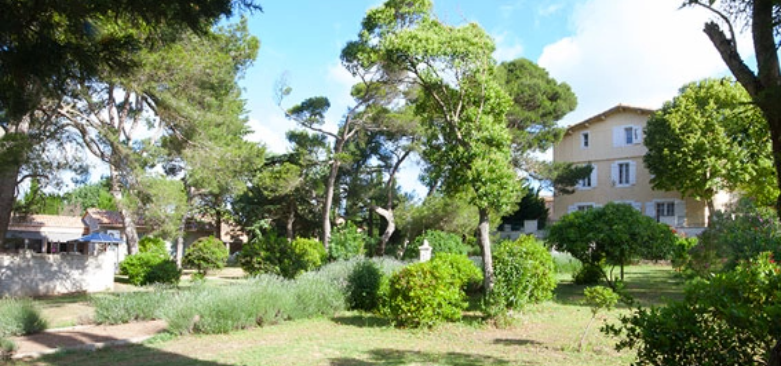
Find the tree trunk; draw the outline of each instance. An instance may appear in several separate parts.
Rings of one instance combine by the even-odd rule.
[[[110,170],[111,188],[111,193],[118,208],[123,221],[123,225],[128,252],[129,256],[138,253],[138,236],[135,223],[131,213],[123,199],[120,182],[119,174],[113,164]]]
[[[331,232],[331,226],[330,213],[333,200],[335,185],[338,172],[341,163],[337,160],[335,155],[334,160],[331,166],[331,170],[329,176],[326,187],[326,195],[323,210],[322,220],[323,230],[323,244],[327,253],[330,240]]]
[[[493,289],[494,281],[494,275],[489,233],[490,227],[489,213],[487,208],[479,208],[479,224],[478,228],[479,232],[479,242],[481,249],[484,266],[484,289],[486,294],[490,294]]]
[[[781,366],[781,340],[778,340],[773,348],[770,350],[769,355],[767,366]]]
[[[179,232],[179,235],[176,241],[176,246],[175,259],[178,270],[182,268],[182,262],[184,247],[184,240],[186,225],[187,216],[186,214],[182,216]]]
[[[12,217],[14,204],[16,199],[16,190],[20,171],[27,154],[27,150],[25,146],[13,146],[17,144],[22,144],[26,142],[21,139],[12,139],[9,135],[27,135],[30,127],[30,120],[29,116],[24,116],[16,123],[10,123],[6,132],[0,139],[0,142],[3,142],[2,157],[0,168],[0,246],[4,243],[7,231]]]
[[[387,222],[387,227],[381,238],[380,242],[377,247],[376,251],[376,255],[380,256],[384,255],[386,246],[389,240],[393,234],[395,230],[395,221],[393,212],[392,208],[387,210],[377,206],[374,206],[372,209],[379,215],[383,217]]]
[[[288,216],[286,222],[286,234],[288,241],[288,242],[292,242],[294,239],[294,233],[293,229],[295,220],[295,211],[293,207],[290,207],[289,210]]]

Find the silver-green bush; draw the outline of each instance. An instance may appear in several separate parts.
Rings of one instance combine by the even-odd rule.
[[[0,338],[14,336],[30,334],[40,332],[46,329],[48,325],[46,321],[42,316],[40,311],[31,299],[19,299],[7,298],[5,299],[0,299]]]

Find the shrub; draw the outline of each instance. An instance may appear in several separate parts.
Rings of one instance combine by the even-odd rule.
[[[138,241],[139,252],[141,253],[152,252],[164,254],[168,254],[165,241],[163,239],[151,236],[145,236]]]
[[[344,260],[359,256],[364,254],[364,248],[366,240],[366,235],[358,230],[358,228],[351,222],[346,222],[346,223],[336,228],[332,234],[328,249],[328,255],[330,260]]]
[[[555,270],[552,256],[542,243],[532,236],[520,236],[516,241],[505,241],[498,244],[494,252],[494,266],[495,282],[491,297],[492,303],[496,306],[502,305],[507,309],[518,309],[530,303],[538,303],[550,299],[556,286]]]
[[[18,347],[12,340],[0,337],[0,360],[9,360],[16,351]]]
[[[281,261],[280,266],[280,273],[283,277],[290,278],[294,278],[302,273],[314,270],[320,267],[326,258],[326,253],[322,243],[315,239],[297,238],[290,243],[288,253]]]
[[[466,308],[465,295],[461,288],[464,284],[457,273],[453,273],[452,266],[445,260],[434,260],[427,262],[412,264],[393,274],[389,280],[387,296],[380,312],[389,317],[397,326],[410,327],[431,327],[444,321],[454,321],[460,319],[462,310]]]
[[[360,310],[370,312],[377,309],[380,301],[380,289],[383,275],[378,267],[374,262],[367,260],[362,260],[355,265],[352,272],[348,278],[347,293],[347,300],[348,308],[352,310]]]
[[[120,265],[120,273],[128,276],[128,280],[133,284],[137,286],[158,283],[177,284],[181,276],[181,271],[177,268],[176,263],[165,255],[155,252],[145,252],[128,256]]]
[[[577,272],[573,274],[573,283],[577,285],[594,285],[604,278],[604,272],[599,264],[586,264],[581,267]]]
[[[173,293],[172,291],[166,291],[167,287],[158,287],[155,291],[147,292],[133,292],[113,294],[97,295],[93,296],[90,301],[95,309],[94,319],[97,324],[121,324],[133,321],[140,321],[158,319],[162,318],[162,309],[166,308],[166,303],[168,299],[168,294]]]
[[[565,252],[554,252],[550,255],[552,255],[554,262],[555,269],[556,273],[564,274],[565,273],[574,274],[580,271],[583,265],[579,260],[575,258],[571,255]]]
[[[197,240],[188,247],[183,259],[183,264],[188,267],[196,269],[198,273],[204,276],[211,270],[220,269],[224,267],[227,261],[228,256],[228,252],[223,242],[211,236]]]
[[[373,258],[353,258],[349,260],[342,260],[329,263],[322,267],[317,271],[318,275],[332,283],[347,295],[348,294],[349,278],[358,264],[365,260],[369,261],[375,264],[383,275],[387,277],[407,264],[403,262],[390,257],[375,257]]]
[[[698,239],[695,237],[689,238],[685,238],[681,237],[676,240],[671,259],[671,264],[673,268],[677,271],[681,271],[689,266],[691,260],[691,256],[690,252],[698,243]]]
[[[450,272],[456,277],[456,281],[461,284],[461,288],[465,291],[475,292],[481,288],[483,279],[483,273],[481,268],[479,267],[465,255],[461,254],[445,253],[440,253],[435,256],[432,261],[442,265],[448,267]]]
[[[0,300],[0,338],[38,333],[46,329],[48,325],[45,319],[43,318],[39,309],[31,299],[20,299],[6,298]]]
[[[298,238],[289,243],[286,238],[278,236],[273,232],[261,238],[255,239],[243,247],[238,259],[239,264],[245,272],[254,275],[265,273],[280,275],[286,278],[293,278],[304,272],[318,268],[323,262],[325,258],[325,250],[320,242],[314,239]]]
[[[738,262],[753,258],[763,252],[770,251],[777,257],[781,258],[781,225],[772,209],[757,207],[750,199],[741,199],[736,205],[725,212],[715,212],[709,226],[700,236],[698,245],[690,251],[691,259],[689,268],[696,274],[702,276],[733,268]]]
[[[766,365],[772,349],[781,337],[781,284],[781,269],[768,253],[764,253],[754,260],[744,262],[731,271],[714,275],[707,280],[699,279],[687,284],[685,300],[668,303],[666,307],[639,309],[631,315],[621,317],[621,325],[603,327],[604,332],[622,338],[615,347],[620,350],[628,348],[637,350],[638,365]]]
[[[471,249],[469,245],[464,243],[459,235],[442,231],[434,230],[427,230],[425,233],[417,237],[406,249],[403,256],[404,259],[419,259],[419,247],[423,245],[424,240],[427,240],[432,249],[432,254],[445,253],[451,253],[455,254],[468,255]]]
[[[609,310],[613,309],[621,297],[611,289],[603,286],[595,286],[584,289],[585,303],[591,308],[592,316],[579,342],[579,351],[582,351],[584,342],[590,328],[599,311],[604,309]]]

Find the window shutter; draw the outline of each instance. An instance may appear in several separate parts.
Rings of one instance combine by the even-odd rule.
[[[593,164],[592,164],[591,181],[591,185],[592,187],[596,187],[598,182],[597,180],[598,178],[597,166]]]
[[[656,206],[655,202],[651,201],[646,203],[646,216],[656,219]]]
[[[611,164],[611,177],[612,185],[615,186],[618,184],[619,180],[618,163],[615,162]]]
[[[636,183],[636,162],[630,160],[629,165],[629,185],[635,185]]]
[[[681,227],[685,226],[686,212],[686,205],[685,201],[681,200],[675,200],[675,211],[676,221],[677,225],[675,226]]]
[[[631,204],[633,208],[637,210],[642,212],[642,203],[638,202],[632,201]]]
[[[623,131],[622,127],[614,127],[613,130],[613,146],[616,147],[624,146],[624,142]]]
[[[575,205],[570,205],[569,207],[568,205],[568,209],[567,213],[571,213],[576,211],[577,210],[577,206]]]

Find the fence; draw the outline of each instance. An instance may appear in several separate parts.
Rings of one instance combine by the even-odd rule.
[[[94,256],[75,254],[63,254],[55,255],[26,252],[21,254],[7,255],[0,255],[0,296],[13,296],[11,297],[53,295],[78,292],[95,292],[113,289],[114,278],[115,257],[108,253],[104,253]]]

